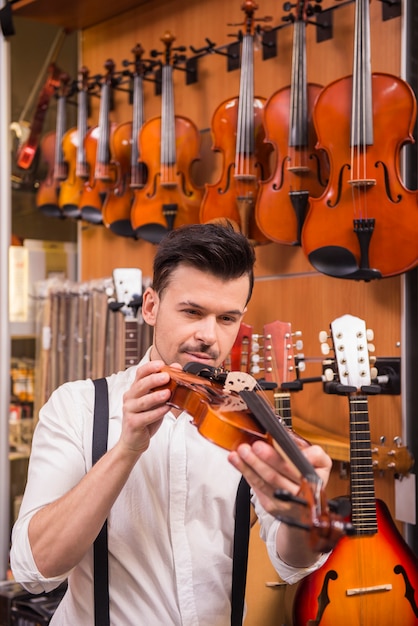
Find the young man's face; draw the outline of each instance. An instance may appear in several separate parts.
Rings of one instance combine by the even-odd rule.
[[[249,290],[249,277],[245,275],[237,279],[225,281],[186,265],[180,265],[173,273],[160,298],[153,289],[148,288],[144,294],[143,314],[144,320],[154,328],[154,339],[151,355],[152,360],[161,359],[167,364],[178,363],[182,366],[189,362],[194,361],[217,367],[223,362],[229,353],[237,335],[242,318],[246,310],[246,302]]]

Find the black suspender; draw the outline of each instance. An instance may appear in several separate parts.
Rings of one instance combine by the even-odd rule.
[[[247,568],[249,535],[250,531],[250,490],[248,484],[242,476],[237,492],[234,541],[231,604],[231,626],[242,626]],[[106,520],[94,543],[93,549],[94,567],[94,604],[95,626],[110,626],[109,605],[108,539],[107,532],[107,523]],[[95,401],[93,427],[92,460],[94,465],[107,450],[109,415],[109,407],[107,382],[105,378],[93,380],[95,388]]]
[[[94,543],[93,549],[94,569],[94,606],[95,626],[110,626],[109,601],[108,551],[107,521],[105,521]],[[107,450],[109,414],[108,391],[107,382],[105,378],[93,380],[95,387],[95,402],[93,427],[92,460],[94,465]]]

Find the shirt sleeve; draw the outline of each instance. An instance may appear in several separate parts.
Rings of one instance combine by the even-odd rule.
[[[281,522],[264,510],[254,494],[252,500],[260,525],[260,537],[265,542],[270,561],[282,580],[289,584],[294,584],[323,565],[326,561],[330,553],[318,555],[317,561],[308,567],[302,568],[293,567],[284,562],[279,556],[276,549],[276,535]]]
[[[14,579],[32,593],[39,593],[52,590],[67,578],[69,571],[56,578],[45,579],[36,566],[29,541],[28,530],[30,521],[36,512],[59,498],[76,485],[87,472],[87,464],[85,451],[88,444],[85,438],[83,424],[84,420],[92,418],[92,407],[88,408],[88,397],[93,398],[93,386],[91,381],[81,381],[70,385],[65,384],[55,391],[41,410],[33,439],[26,487],[18,518],[13,528],[10,561]]]

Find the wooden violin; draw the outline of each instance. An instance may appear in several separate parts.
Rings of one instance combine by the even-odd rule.
[[[111,90],[114,84],[113,76],[115,65],[112,59],[108,59],[105,64],[106,72],[101,85],[100,98],[99,122],[97,126],[90,128],[85,137],[85,144],[86,158],[89,170],[89,178],[84,184],[80,199],[79,207],[82,219],[93,224],[103,224],[102,208],[106,195],[116,182],[116,166],[110,162],[110,137],[112,129],[117,125],[110,120]]]
[[[215,184],[207,184],[200,212],[200,219],[202,223],[227,220],[231,223],[254,243],[266,243],[270,241],[258,227],[255,217],[255,206],[260,180],[268,178],[270,174],[270,156],[273,146],[264,142],[265,136],[262,118],[265,98],[254,97],[254,62],[255,12],[258,5],[252,0],[246,0],[242,5],[245,15],[245,29],[242,42],[241,69],[239,97],[227,100],[219,105],[215,111],[212,118],[213,150],[223,154],[223,166],[220,179]],[[260,18],[268,22],[271,17]]]
[[[138,142],[139,133],[144,121],[143,75],[146,70],[142,58],[144,50],[139,43],[133,50],[135,70],[133,74],[133,122],[125,122],[116,126],[111,133],[110,140],[110,158],[116,169],[116,183],[107,195],[102,208],[103,220],[104,225],[117,235],[128,237],[136,237],[131,222],[131,213],[134,196],[133,188],[143,188],[146,179],[144,169],[139,161]]]
[[[85,183],[89,177],[85,154],[84,142],[88,128],[88,76],[89,72],[87,68],[83,66],[79,73],[80,77],[78,91],[77,126],[68,130],[64,135],[62,142],[62,146],[63,160],[66,166],[66,178],[61,183],[59,197],[59,205],[63,213],[66,217],[79,219],[82,216],[79,208],[81,193]]]
[[[175,38],[168,30],[161,39],[165,47],[165,62],[162,67],[162,105],[161,116],[152,118],[143,124],[139,136],[139,154],[149,173],[144,187],[136,189],[131,212],[132,226],[137,237],[157,244],[167,232],[182,225],[199,223],[199,212],[203,190],[194,183],[192,175],[192,164],[199,159],[200,135],[196,126],[190,119],[175,114],[174,105],[173,72],[173,64],[176,58],[173,54],[173,44]]]
[[[302,248],[310,262],[318,271],[331,276],[365,281],[400,274],[416,266],[418,261],[418,250],[416,244],[418,237],[418,191],[407,190],[400,176],[400,151],[403,145],[414,141],[412,133],[416,117],[416,98],[409,84],[398,77],[382,73],[371,73],[369,0],[356,0],[354,61],[353,75],[335,81],[323,89],[316,102],[313,115],[319,147],[326,150],[330,163],[329,182],[323,194],[317,198],[311,198],[302,231]]]
[[[69,86],[70,76],[62,72],[59,82],[57,103],[56,130],[46,134],[42,140],[41,145],[41,150],[42,160],[46,163],[48,168],[46,177],[40,184],[36,196],[36,203],[39,210],[46,216],[62,218],[64,216],[59,206],[59,200],[60,184],[66,177],[66,167],[63,160],[62,141],[66,127],[66,114],[67,100],[69,93]]]
[[[272,240],[283,244],[300,245],[302,228],[308,205],[309,196],[316,197],[322,194],[328,181],[329,167],[325,151],[316,149],[317,139],[312,118],[312,114],[315,102],[322,89],[320,85],[307,82],[306,28],[307,21],[315,9],[309,0],[299,0],[296,4],[286,3],[290,7],[296,7],[294,12],[282,19],[293,22],[292,80],[290,86],[283,87],[272,95],[267,101],[264,108],[264,125],[267,141],[274,145],[275,165],[269,179],[261,181],[255,209],[256,220],[263,233]]]
[[[287,523],[311,531],[311,549],[322,552],[331,550],[340,538],[350,530],[350,525],[345,524],[337,513],[330,510],[322,488],[322,481],[300,449],[307,444],[282,424],[263,396],[249,387],[256,381],[249,376],[239,371],[235,376],[226,375],[223,386],[215,380],[166,366],[161,370],[168,372],[170,376],[169,384],[164,387],[170,389],[171,395],[167,404],[175,408],[187,411],[193,418],[193,423],[206,439],[227,450],[234,450],[242,443],[253,443],[258,440],[263,440],[272,445],[277,444],[281,451],[297,470],[300,476],[300,488],[296,501],[302,506],[299,518],[284,516],[279,518]],[[279,499],[296,499],[286,493],[276,494]]]

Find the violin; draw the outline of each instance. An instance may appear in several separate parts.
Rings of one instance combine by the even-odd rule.
[[[66,165],[66,178],[61,183],[59,197],[59,205],[64,215],[70,218],[81,218],[81,213],[79,207],[80,197],[85,182],[88,178],[88,168],[86,162],[85,155],[84,142],[88,127],[87,123],[88,115],[88,68],[82,67],[79,73],[80,77],[78,90],[77,115],[77,127],[67,130],[62,139],[62,157],[63,161]]]
[[[238,98],[229,99],[219,105],[213,114],[212,123],[212,132],[214,139],[213,151],[223,153],[223,166],[220,179],[215,184],[206,184],[205,191],[200,212],[200,221],[204,223],[214,221],[229,221],[249,239],[256,244],[266,243],[270,241],[258,227],[255,216],[255,205],[260,181],[270,176],[270,156],[273,146],[264,142],[265,136],[263,121],[264,98],[254,97],[254,54],[255,20],[254,15],[257,5],[253,0],[246,0],[241,7],[245,13],[245,31],[242,44],[240,86]],[[266,17],[263,21],[268,21],[272,18]]]
[[[66,165],[63,159],[62,142],[66,126],[66,112],[67,100],[69,93],[69,84],[70,78],[68,74],[61,73],[58,91],[56,125],[56,130],[46,134],[41,143],[41,150],[42,160],[47,164],[48,170],[45,178],[40,184],[36,196],[36,203],[39,210],[47,216],[62,218],[64,216],[59,206],[59,196],[61,183],[66,177]]]
[[[302,228],[308,205],[308,198],[318,196],[322,194],[328,181],[329,166],[325,151],[316,148],[317,139],[312,118],[314,104],[322,88],[319,84],[307,83],[306,40],[306,22],[318,6],[312,7],[310,0],[299,0],[295,5],[286,3],[289,7],[296,7],[294,12],[282,19],[293,22],[292,85],[280,89],[267,100],[264,109],[264,125],[267,141],[273,145],[276,162],[270,179],[261,181],[255,209],[257,224],[266,236],[279,243],[291,245],[300,245]]]
[[[343,535],[350,532],[351,526],[343,521],[340,515],[331,509],[322,488],[322,482],[313,467],[302,453],[301,448],[307,443],[284,426],[262,395],[250,387],[255,381],[249,376],[241,372],[236,373],[236,377],[228,375],[223,379],[224,387],[204,369],[200,376],[164,365],[162,369],[170,374],[170,380],[166,387],[172,392],[167,405],[189,412],[200,434],[210,441],[227,450],[234,450],[242,443],[251,444],[258,440],[278,445],[281,451],[300,473],[300,490],[295,498],[288,493],[280,492],[274,495],[280,499],[292,501],[301,505],[301,513],[298,519],[287,516],[279,517],[285,522],[310,531],[311,548],[320,552],[330,551]]]
[[[82,219],[93,224],[103,224],[102,208],[106,195],[114,185],[116,180],[116,169],[115,164],[110,163],[110,135],[116,124],[110,122],[109,116],[111,99],[111,90],[114,84],[114,73],[115,63],[110,59],[105,62],[106,74],[101,85],[100,98],[99,122],[97,126],[91,128],[86,132],[85,144],[86,159],[89,171],[89,178],[84,184],[79,203]]]
[[[111,231],[120,236],[136,237],[131,222],[131,212],[134,195],[133,189],[142,188],[146,181],[144,169],[139,161],[138,142],[139,133],[143,124],[144,116],[143,76],[145,68],[142,58],[144,51],[140,43],[133,49],[135,70],[133,77],[133,121],[120,124],[111,132],[110,141],[110,148],[111,162],[115,164],[116,170],[116,181],[114,186],[107,195],[102,208],[103,222]]]
[[[173,43],[176,39],[168,30],[161,39],[165,47],[165,62],[162,67],[162,105],[161,116],[153,118],[144,123],[139,134],[139,153],[148,173],[147,183],[135,191],[131,214],[132,226],[137,237],[157,244],[167,232],[182,225],[199,223],[199,213],[203,190],[194,184],[191,173],[193,163],[199,159],[200,135],[196,126],[190,119],[174,114],[173,66],[178,58],[173,53]]]
[[[24,169],[29,169],[35,157],[38,147],[40,137],[51,97],[53,97],[60,84],[61,71],[53,61],[49,66],[48,71],[48,75],[44,85],[39,95],[36,110],[31,124],[29,136],[25,142],[20,148],[17,155],[17,167]]]
[[[330,163],[329,182],[323,194],[317,198],[311,198],[302,231],[302,249],[312,265],[320,272],[335,277],[366,281],[400,274],[416,266],[418,261],[418,230],[417,191],[407,190],[400,176],[400,149],[406,143],[414,143],[412,133],[416,117],[416,99],[411,87],[398,77],[382,73],[371,73],[369,0],[356,0],[353,75],[335,81],[322,90],[316,102],[313,115],[319,146],[327,151]]]

